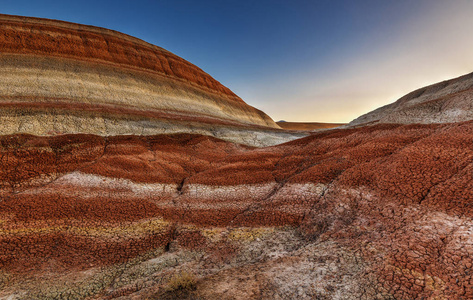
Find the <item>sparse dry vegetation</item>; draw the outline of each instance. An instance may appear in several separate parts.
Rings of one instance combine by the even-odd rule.
[[[278,129],[268,116],[247,104],[203,71],[171,53],[120,33],[68,23],[0,15],[0,79],[5,81],[0,88],[0,299],[121,299],[247,299],[251,300],[284,299],[473,299],[473,88],[473,74],[420,90],[353,122],[358,126],[312,132],[307,138],[282,142],[310,134]],[[301,129],[315,124],[295,124]]]
[[[166,288],[166,291],[170,292],[175,291],[191,291],[195,290],[197,281],[195,275],[192,273],[188,271],[181,271],[173,276],[170,280]]]
[[[195,293],[197,282],[196,276],[192,273],[188,271],[181,271],[173,275],[163,290],[157,294],[154,295],[153,299],[168,300],[196,300],[198,299]]]

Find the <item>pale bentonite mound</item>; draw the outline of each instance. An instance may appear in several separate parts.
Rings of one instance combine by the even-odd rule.
[[[418,89],[404,96],[392,104],[387,105],[361,116],[349,123],[349,126],[368,125],[379,123],[399,123],[404,124],[417,123],[421,124],[440,123],[447,123],[463,121],[468,121],[473,119],[473,72],[466,75]]]
[[[148,134],[186,132],[212,135],[229,140],[258,146],[278,143],[292,139],[294,135],[278,132],[279,128],[271,118],[264,113],[248,105],[231,91],[194,65],[166,50],[125,34],[101,28],[45,19],[0,15],[0,134],[28,133],[39,135],[49,135],[69,133],[90,133],[102,135],[127,134]],[[271,134],[263,142],[255,143],[258,133],[264,135],[269,130]]]

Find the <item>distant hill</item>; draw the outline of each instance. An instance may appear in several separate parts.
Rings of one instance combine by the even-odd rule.
[[[349,123],[350,126],[369,125],[379,123],[389,123],[406,124],[417,123],[421,124],[444,123],[467,121],[473,119],[473,72],[466,75],[418,89],[404,96],[395,102],[377,109],[361,116]]]
[[[58,21],[0,16],[0,299],[243,299],[254,300],[293,299],[473,299],[473,119],[472,110],[472,74],[420,89],[351,123],[359,126],[322,130],[345,124],[278,122],[250,106],[197,67],[160,48],[114,31]]]
[[[343,123],[329,123],[307,122],[289,122],[281,120],[282,121],[275,122],[282,128],[288,130],[301,130],[308,131],[322,129],[327,129],[334,128],[345,125],[347,124]]]

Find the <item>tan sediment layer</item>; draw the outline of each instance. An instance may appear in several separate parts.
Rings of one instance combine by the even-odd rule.
[[[159,74],[151,74],[141,71],[125,70],[110,66],[51,57],[41,57],[26,55],[4,55],[0,55],[0,68],[4,72],[1,77],[0,98],[4,103],[11,99],[37,103],[54,104],[60,99],[64,102],[94,105],[106,105],[119,108],[132,108],[144,111],[165,111],[186,113],[198,116],[209,116],[220,119],[243,123],[253,124],[250,106],[242,102],[234,102],[225,100],[228,96],[207,92],[200,89]],[[268,126],[263,123],[257,125]]]
[[[210,135],[222,125],[239,126],[244,130],[252,127],[263,134],[267,129],[276,129],[270,136],[279,135],[278,126],[264,113],[248,105],[232,92],[200,69],[166,50],[129,36],[106,29],[51,20],[0,15],[0,121],[2,134],[25,133],[44,135],[67,133],[90,133],[104,135],[129,134],[154,134],[168,132],[192,132],[193,124],[201,127],[198,133]],[[278,139],[286,142],[289,136],[282,133]],[[230,134],[236,136],[240,133],[238,129]],[[240,142],[233,137],[232,141]]]
[[[124,71],[113,67],[67,60],[60,58],[36,57],[25,55],[0,55],[0,68],[6,72],[0,79],[0,134],[26,133],[40,135],[50,135],[72,133],[88,133],[100,135],[121,135],[128,134],[151,135],[161,133],[187,132],[214,136],[230,141],[255,146],[270,146],[304,136],[300,134],[292,134],[261,124],[255,124],[247,105],[242,102],[230,102],[222,104],[222,97],[228,97],[204,91],[198,88],[180,83],[160,75],[155,76],[141,71]]]
[[[141,69],[163,74],[172,78],[187,81],[199,87],[230,95],[235,96],[230,90],[219,83],[199,68],[183,59],[160,47],[145,42],[139,39],[114,31],[103,28],[53,20],[7,15],[0,15],[0,36],[2,53],[15,53],[45,55],[52,57],[62,57],[85,61],[96,61],[136,69]],[[236,97],[234,101],[242,101]]]

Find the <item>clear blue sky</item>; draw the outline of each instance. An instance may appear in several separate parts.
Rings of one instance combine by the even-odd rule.
[[[192,62],[231,89],[248,103],[264,111],[276,120],[303,121],[347,122],[368,111],[391,102],[415,88],[473,71],[473,0],[398,0],[394,1],[372,0],[286,0],[218,0],[214,1],[174,0],[55,1],[0,0],[0,13],[50,18],[109,28],[132,35],[162,47]]]

